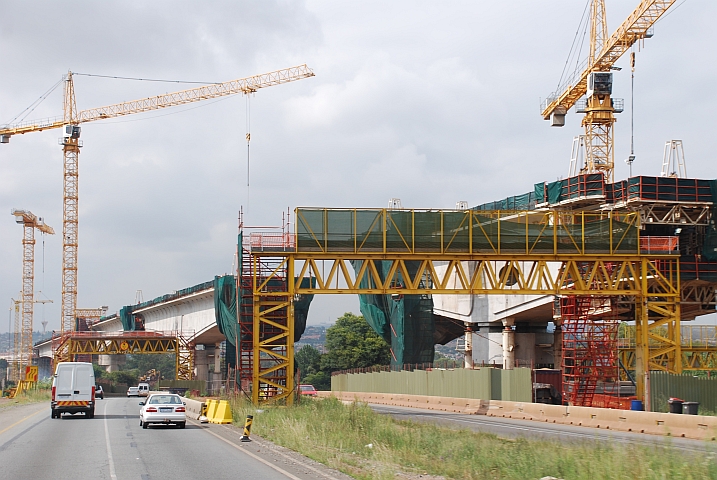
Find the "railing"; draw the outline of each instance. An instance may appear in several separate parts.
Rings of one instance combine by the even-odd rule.
[[[291,251],[295,250],[296,244],[296,237],[294,234],[281,232],[254,232],[250,234],[249,239],[250,247],[252,251]]]
[[[101,331],[81,331],[65,332],[63,336],[70,336],[75,339],[120,338],[174,338],[179,337],[190,338],[194,335],[194,331],[189,332],[143,330],[145,331],[113,331],[109,332]],[[51,338],[55,339],[60,338],[60,334],[56,334]]]
[[[679,236],[642,236],[640,239],[640,250],[642,253],[669,254],[677,252],[679,249]]]

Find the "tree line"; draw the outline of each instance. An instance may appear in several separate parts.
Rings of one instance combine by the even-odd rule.
[[[318,349],[310,345],[303,346],[295,355],[295,363],[300,375],[301,384],[311,384],[320,390],[331,390],[331,373],[335,371],[386,365],[390,365],[390,348],[383,338],[374,332],[363,317],[348,312],[336,320],[335,324],[326,330],[325,353],[321,353]]]

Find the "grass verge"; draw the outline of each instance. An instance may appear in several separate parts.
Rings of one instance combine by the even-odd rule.
[[[13,405],[46,402],[50,402],[51,398],[51,391],[47,389],[34,389],[27,391],[23,391],[13,399],[5,398],[0,403],[0,408],[8,407]]]
[[[242,399],[232,400],[234,421],[241,426],[246,415],[254,415],[253,432],[273,442],[301,453],[317,461],[360,479],[394,479],[397,473],[438,475],[456,479],[537,479],[547,476],[569,479],[660,479],[673,478],[692,479],[717,478],[717,465],[713,455],[689,455],[680,451],[639,446],[612,445],[604,442],[592,442],[567,444],[554,441],[519,439],[502,439],[492,434],[442,428],[430,425],[394,420],[390,417],[377,414],[368,407],[360,404],[345,405],[334,398],[307,401],[296,407],[266,407],[258,410]]]

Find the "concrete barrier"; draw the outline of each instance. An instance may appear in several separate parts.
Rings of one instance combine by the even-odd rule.
[[[320,397],[333,396],[343,401],[352,402],[356,401],[361,402],[387,405],[420,408],[466,414],[474,414],[603,429],[658,435],[680,437],[711,441],[717,440],[717,417],[709,416],[687,415],[588,407],[552,405],[533,403],[415,395],[350,392],[319,392]]]
[[[185,404],[186,408],[186,416],[197,421],[202,414],[202,409],[205,403],[194,399],[183,397],[182,396],[182,400]]]

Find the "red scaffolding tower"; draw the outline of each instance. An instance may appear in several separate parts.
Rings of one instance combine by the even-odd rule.
[[[592,406],[596,392],[610,395],[618,383],[617,339],[619,323],[614,306],[615,300],[609,297],[591,296],[569,296],[561,299],[562,339],[563,396],[569,405]]]

